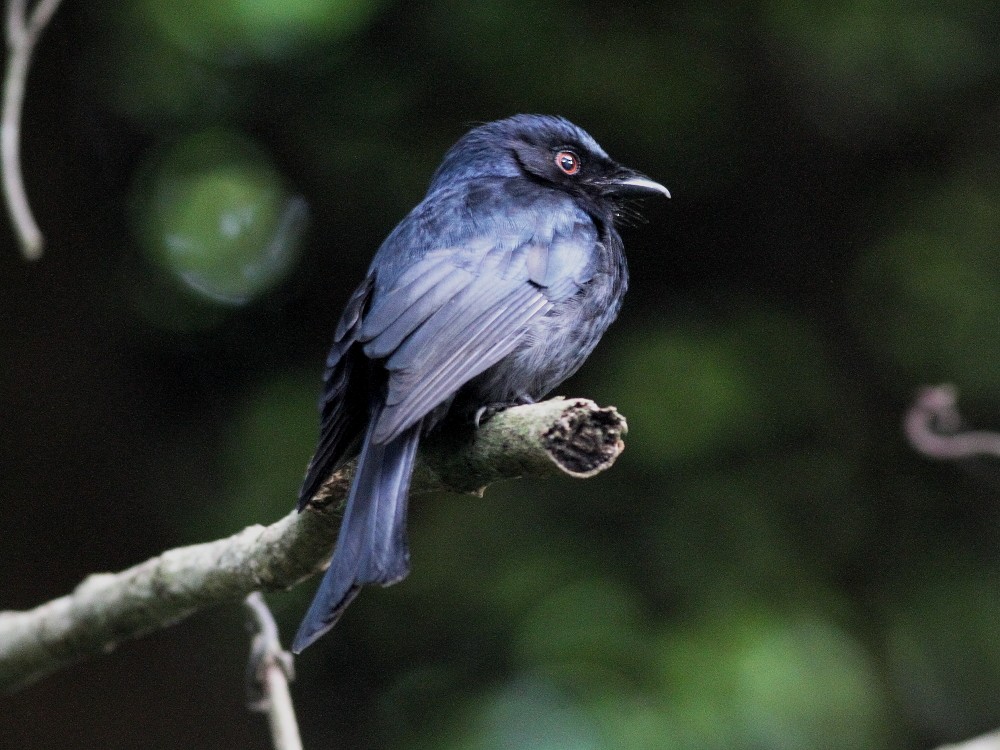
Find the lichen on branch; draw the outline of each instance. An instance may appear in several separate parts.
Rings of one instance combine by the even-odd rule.
[[[293,512],[269,526],[253,525],[226,539],[173,549],[117,574],[92,574],[69,594],[29,610],[0,612],[0,690],[13,691],[75,661],[109,652],[123,642],[171,625],[205,607],[240,600],[255,590],[285,590],[322,569],[328,561],[337,530],[336,509],[348,491],[354,464],[348,464],[331,478],[306,513]],[[553,399],[536,404],[514,407],[496,415],[477,430],[450,429],[424,443],[413,479],[412,492],[453,491],[481,495],[486,486],[499,479],[566,475],[583,479],[609,468],[623,449],[626,421],[613,407],[601,408],[586,399]]]

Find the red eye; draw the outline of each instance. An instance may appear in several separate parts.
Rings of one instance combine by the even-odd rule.
[[[572,151],[565,150],[557,153],[555,157],[555,162],[558,168],[564,173],[568,175],[574,175],[579,172],[581,166],[579,157]]]

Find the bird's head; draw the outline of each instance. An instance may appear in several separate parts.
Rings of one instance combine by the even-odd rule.
[[[502,177],[525,177],[535,182],[561,189],[587,202],[601,206],[616,206],[623,199],[652,194],[671,196],[667,188],[639,173],[615,162],[587,132],[562,117],[522,114],[478,126],[466,134],[450,149],[432,181],[431,190],[457,180],[491,176]]]

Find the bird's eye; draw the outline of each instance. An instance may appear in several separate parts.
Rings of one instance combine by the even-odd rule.
[[[580,171],[581,165],[579,157],[572,151],[564,150],[557,153],[555,157],[555,163],[560,170],[567,175],[575,175]]]

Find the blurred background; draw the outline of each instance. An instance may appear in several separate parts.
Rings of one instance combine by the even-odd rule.
[[[333,633],[298,659],[294,692],[306,747],[461,749],[921,750],[1000,726],[1000,467],[996,461],[946,465],[915,456],[901,436],[900,417],[919,385],[955,382],[971,424],[1000,426],[1000,36],[1000,4],[985,2],[681,2],[305,0],[98,0],[64,4],[42,40],[29,81],[22,142],[27,191],[49,244],[41,262],[24,262],[5,218],[0,236],[0,608],[27,608],[67,592],[88,573],[121,569],[174,546],[210,540],[288,513],[317,434],[316,404],[324,356],[342,306],[382,239],[419,199],[444,150],[472,124],[520,112],[559,113],[588,129],[614,157],[669,186],[674,200],[645,205],[647,223],[623,229],[634,282],[621,318],[580,374],[559,391],[618,406],[629,419],[628,449],[614,469],[591,481],[523,481],[492,487],[484,499],[427,495],[412,503],[412,576],[391,590],[366,590]],[[219,607],[0,700],[0,748],[269,748],[265,721],[242,706],[247,638],[239,605]],[[289,639],[315,587],[267,597]]]

